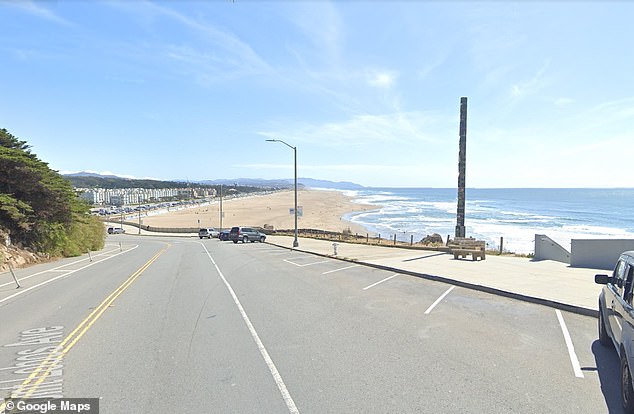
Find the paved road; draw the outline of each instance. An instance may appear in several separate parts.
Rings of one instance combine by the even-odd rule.
[[[265,244],[236,244],[214,240],[153,238],[120,235],[109,236],[106,248],[89,262],[86,256],[19,270],[22,288],[16,289],[9,274],[0,275],[0,391],[4,397],[10,392],[31,396],[100,397],[101,413],[212,413],[341,413],[345,412],[542,413],[619,413],[618,360],[613,350],[602,348],[597,341],[596,319],[448,285],[289,250]]]

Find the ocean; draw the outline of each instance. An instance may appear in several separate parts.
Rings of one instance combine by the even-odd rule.
[[[570,251],[572,238],[634,238],[634,188],[618,189],[466,189],[466,235],[487,241],[489,248],[498,249],[502,236],[504,251],[527,254],[534,252],[534,234],[545,234]],[[371,233],[378,233],[383,238],[392,238],[396,234],[397,240],[410,241],[411,235],[417,241],[430,234],[439,233],[446,242],[446,237],[455,233],[457,203],[457,189],[421,188],[365,188],[360,190],[343,191],[358,202],[378,205],[376,210],[347,214],[345,219],[363,226]]]

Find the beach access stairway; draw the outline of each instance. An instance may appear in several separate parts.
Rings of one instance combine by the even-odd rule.
[[[486,260],[485,248],[486,250],[486,242],[483,240],[478,240],[471,238],[456,237],[447,243],[447,247],[449,247],[451,255],[452,253],[456,261],[459,258],[466,258],[466,256],[470,254],[474,262],[479,258],[482,260]]]

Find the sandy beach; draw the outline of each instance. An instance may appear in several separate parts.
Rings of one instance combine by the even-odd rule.
[[[257,195],[227,200],[223,200],[223,208],[224,216],[222,224],[223,229],[234,226],[255,226],[259,227],[272,226],[276,229],[294,229],[294,216],[289,212],[294,204],[294,194],[292,190],[277,192],[265,195]],[[303,216],[298,218],[298,227],[340,232],[349,228],[353,233],[364,234],[368,231],[363,227],[345,220],[341,217],[346,213],[376,209],[378,206],[355,203],[352,198],[338,191],[318,190],[299,190],[298,195],[298,205],[303,211]],[[160,215],[143,218],[143,224],[155,227],[220,227],[219,203],[216,199],[213,204],[197,208],[176,211]]]

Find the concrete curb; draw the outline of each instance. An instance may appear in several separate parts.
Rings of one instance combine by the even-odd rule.
[[[285,246],[269,242],[265,243],[289,250],[335,259],[342,261],[359,264],[370,267],[421,278],[466,288],[508,298],[541,305],[581,315],[598,318],[598,311],[594,309],[564,303],[542,298],[530,296],[494,288],[488,286],[480,285],[436,275],[415,272],[361,261],[337,257],[337,256],[313,252]]]

